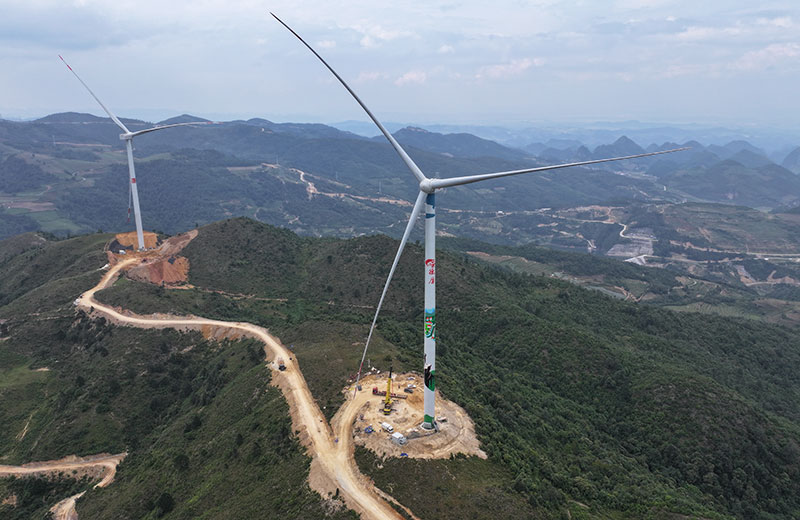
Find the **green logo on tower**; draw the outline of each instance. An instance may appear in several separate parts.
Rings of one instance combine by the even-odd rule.
[[[430,310],[426,309],[424,319],[424,327],[425,337],[430,339],[436,340],[436,329],[435,310]]]

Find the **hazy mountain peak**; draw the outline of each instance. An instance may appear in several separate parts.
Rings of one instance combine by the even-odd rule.
[[[620,137],[612,144],[617,145],[623,145],[628,146],[633,145],[639,147],[639,145],[629,138],[624,135]]]
[[[468,133],[452,133],[444,134],[413,126],[409,126],[396,131],[393,135],[403,144],[413,146],[420,149],[456,157],[497,157],[507,159],[520,159],[525,157],[525,153],[519,150],[508,148],[490,140],[484,139]],[[382,140],[382,135],[375,139]]]
[[[247,124],[256,125],[270,125],[274,124],[273,122],[267,119],[261,118],[251,118],[246,121]]]
[[[609,145],[601,145],[594,149],[593,157],[600,158],[627,155],[633,155],[643,153],[644,149],[626,136],[621,136],[613,143]]]
[[[753,168],[764,166],[772,163],[768,158],[761,154],[756,153],[748,149],[743,149],[728,158],[748,167]]]
[[[408,126],[394,133],[400,133],[405,131],[410,132],[414,132],[430,134],[434,133],[420,127]]]
[[[159,125],[174,124],[181,123],[198,122],[196,123],[205,122],[210,122],[209,120],[195,116],[187,114],[183,114],[178,116],[166,119],[157,123]]]
[[[552,148],[560,150],[576,149],[583,145],[583,143],[577,140],[571,139],[555,138],[551,138],[544,143],[547,148]]]
[[[99,117],[88,113],[70,112],[65,112],[61,113],[51,114],[33,121],[37,123],[70,123],[93,122],[97,122],[107,118],[103,117]]]
[[[790,170],[795,173],[800,173],[800,147],[798,147],[793,150],[786,156],[782,162],[782,166]]]
[[[757,147],[754,146],[748,142],[743,140],[734,140],[724,145],[724,147],[734,153],[737,153],[743,150],[747,150],[751,152],[756,154],[766,156],[765,152]]]

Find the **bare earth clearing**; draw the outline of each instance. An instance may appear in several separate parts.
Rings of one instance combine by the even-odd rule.
[[[446,400],[436,391],[436,413],[440,432],[431,434],[419,427],[424,418],[422,380],[418,374],[404,373],[393,376],[393,393],[407,396],[407,399],[393,399],[393,412],[385,416],[382,411],[385,397],[372,394],[373,386],[385,391],[387,383],[387,375],[369,375],[361,380],[362,390],[357,392],[354,398],[352,389],[345,389],[347,400],[332,420],[335,431],[350,429],[355,444],[364,446],[381,456],[398,457],[403,453],[412,458],[443,458],[458,453],[486,458],[486,454],[480,449],[472,421],[461,407],[451,401]],[[395,431],[408,437],[408,443],[401,446],[392,442],[389,433],[380,430],[382,421],[390,424]],[[413,393],[404,393],[403,388],[413,384]],[[372,426],[374,433],[364,433],[367,426]]]
[[[146,255],[139,264],[127,270],[127,277],[139,281],[160,285],[172,286],[186,282],[188,278],[189,260],[177,254],[192,240],[197,236],[197,230],[193,230],[170,238],[159,245],[154,253]],[[113,253],[109,251],[110,263],[115,263],[116,259]],[[117,241],[122,242],[117,234]]]

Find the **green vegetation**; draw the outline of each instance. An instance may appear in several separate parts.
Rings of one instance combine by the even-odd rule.
[[[287,407],[279,391],[269,385],[270,371],[263,363],[263,347],[253,340],[221,343],[205,341],[199,334],[183,334],[173,331],[147,331],[114,327],[102,320],[92,320],[69,309],[76,294],[65,290],[74,285],[84,290],[97,282],[97,265],[104,260],[100,249],[109,236],[96,236],[53,242],[34,235],[4,241],[0,250],[0,269],[12,294],[21,295],[0,310],[3,321],[0,361],[0,463],[11,464],[104,452],[130,451],[111,489],[93,491],[78,503],[81,514],[93,518],[155,518],[169,514],[171,518],[196,518],[203,512],[217,518],[287,518],[322,518],[333,503],[326,505],[304,484],[309,461],[292,434]],[[2,506],[14,518],[30,518],[76,489],[70,480],[59,481],[46,489],[27,484],[39,497],[32,506],[21,485],[0,483],[0,492],[23,498],[16,507]],[[352,513],[344,509],[326,516],[333,519],[353,518]],[[40,269],[30,270],[29,265],[50,258]],[[27,315],[36,301],[40,305],[32,315]],[[47,367],[49,371],[34,371],[35,367]]]
[[[8,246],[18,255],[0,255],[0,306],[8,304],[51,282],[59,286],[68,285],[71,278],[78,277],[85,284],[90,273],[94,273],[98,281],[100,277],[100,269],[106,262],[103,246],[110,239],[110,235],[92,235],[60,241],[49,241],[35,238],[37,235],[29,235],[27,239],[9,239]],[[55,291],[51,295],[48,290],[37,299],[37,304],[49,309],[68,302],[88,287],[72,284],[74,293],[65,294],[61,291]],[[5,248],[6,240],[0,243],[0,249]]]
[[[513,247],[482,243],[476,240],[446,238],[439,241],[443,247],[463,252],[478,251],[494,255],[507,255],[520,257],[537,264],[546,265],[551,272],[562,271],[574,276],[599,278],[609,286],[621,286],[633,289],[640,288],[642,283],[646,284],[649,292],[659,295],[667,294],[671,289],[679,284],[674,273],[661,269],[643,267],[613,259],[571,252],[557,251],[532,245]]]
[[[731,203],[756,207],[766,207],[770,208],[785,205],[797,201],[796,193],[800,187],[800,179],[792,172],[768,161],[765,165],[744,165],[734,160],[729,159],[707,166],[695,166],[678,170],[660,178],[671,189],[676,189],[708,201]]]
[[[10,156],[0,160],[0,193],[16,194],[38,188],[47,183],[55,181],[55,177],[44,172],[39,166],[32,164],[17,156]]]
[[[309,490],[305,482],[309,461],[292,432],[287,406],[278,389],[269,386],[270,370],[262,363],[259,345],[231,345],[205,351],[203,361],[189,384],[200,385],[197,389],[186,389],[173,417],[152,431],[142,432],[140,446],[123,463],[113,486],[88,496],[80,502],[80,512],[90,518],[151,518],[192,519],[200,517],[227,519],[252,518],[356,518],[346,510],[327,516],[319,496]]]
[[[0,208],[0,238],[9,237],[32,231],[38,230],[39,226],[38,222],[26,215],[18,215],[8,212],[5,208]]]
[[[535,507],[526,501],[515,488],[514,476],[500,464],[486,462],[474,457],[468,458],[461,456],[448,460],[420,460],[403,458],[395,459],[380,459],[365,448],[356,447],[355,458],[361,470],[371,475],[380,489],[392,491],[392,496],[420,518],[492,520],[498,518],[535,518],[541,516]]]
[[[197,334],[182,334],[172,331],[144,331],[117,327],[80,317],[75,321],[65,319],[19,325],[3,346],[54,366],[50,373],[33,373],[44,383],[24,374],[13,376],[7,388],[1,388],[4,413],[19,412],[2,432],[0,449],[8,462],[45,460],[71,454],[130,451],[112,487],[91,493],[79,503],[80,512],[91,518],[156,518],[170,512],[171,518],[197,518],[202,510],[216,518],[247,518],[262,514],[265,503],[271,517],[324,517],[321,500],[304,485],[308,462],[291,431],[288,409],[279,391],[269,385],[270,371],[263,363],[262,345],[254,341],[209,343]],[[19,357],[3,363],[18,364],[13,373],[24,371]],[[26,434],[20,441],[17,437],[26,418],[29,422]],[[350,518],[345,511],[331,518]]]
[[[5,478],[0,479],[0,501],[13,497],[15,504],[0,504],[0,513],[4,519],[11,520],[50,519],[49,510],[55,503],[86,490],[92,486],[88,478],[75,479],[68,475],[63,475],[59,478],[52,479],[39,477]]]
[[[370,453],[358,451],[360,466],[384,488],[420,516],[487,518],[494,511],[510,517],[561,518],[568,510],[573,518],[669,518],[675,514],[713,518],[791,519],[800,512],[800,331],[755,322],[668,311],[654,306],[621,302],[555,279],[500,270],[455,253],[439,253],[438,369],[440,390],[468,410],[488,458],[429,461],[390,460],[379,463]],[[131,449],[114,486],[89,495],[78,504],[91,517],[106,517],[112,509],[124,518],[246,517],[274,510],[284,516],[323,517],[320,500],[303,486],[307,464],[291,435],[284,401],[268,384],[269,372],[257,359],[253,342],[214,345],[193,334],[136,331],[66,315],[56,320],[11,321],[10,336],[0,347],[17,355],[4,361],[22,403],[16,405],[13,430],[19,432],[34,409],[27,436],[19,443],[7,434],[2,451],[17,460],[93,449]],[[344,241],[306,239],[242,218],[204,227],[184,252],[191,262],[190,281],[197,289],[170,290],[124,280],[97,296],[135,310],[184,312],[264,324],[293,347],[314,395],[329,415],[356,364],[396,242],[380,235]],[[379,326],[372,364],[406,368],[420,365],[421,247],[410,245],[398,268]],[[677,279],[667,272],[531,249],[525,255],[588,275],[667,286]],[[17,290],[27,298],[52,281],[43,276]],[[45,363],[54,370],[37,380],[22,369]],[[421,485],[433,486],[436,504],[417,492]],[[461,243],[459,249],[501,251],[485,245]],[[64,242],[79,249],[87,238]],[[288,472],[277,481],[274,464]],[[13,318],[13,303],[1,316]],[[51,270],[54,278],[72,270]]]
[[[673,513],[711,517],[788,518],[798,512],[800,451],[793,448],[800,440],[800,385],[796,375],[800,357],[798,333],[786,329],[693,314],[675,314],[653,307],[619,302],[556,280],[497,271],[454,255],[439,255],[439,369],[441,390],[466,408],[475,421],[483,446],[491,458],[471,464],[498,465],[515,477],[509,488],[541,516],[556,516],[576,500],[589,508],[578,508],[586,517],[654,518]],[[383,237],[366,237],[344,242],[303,240],[252,222],[235,220],[205,228],[186,253],[194,267],[212,258],[226,269],[199,269],[190,281],[222,292],[239,293],[243,278],[259,297],[269,292],[288,299],[275,309],[288,317],[293,309],[300,328],[307,322],[302,341],[293,341],[302,367],[311,366],[305,356],[345,319],[356,326],[348,331],[358,340],[365,337],[371,311],[354,305],[378,300],[383,274],[376,266],[386,266],[395,246]],[[418,361],[421,298],[415,268],[422,258],[420,248],[412,246],[400,264],[378,331],[384,340],[396,346],[399,357]],[[627,277],[653,275],[654,280],[666,273],[616,263]],[[279,278],[266,267],[253,268],[274,249],[278,252]],[[393,484],[393,492],[411,496],[411,478]],[[131,299],[142,297],[140,283],[119,287],[132,293]],[[340,387],[349,374],[344,364],[329,371],[339,373]],[[235,296],[218,294],[220,309],[232,304]],[[318,400],[337,386],[315,388]],[[251,241],[245,250],[238,245],[245,235]]]

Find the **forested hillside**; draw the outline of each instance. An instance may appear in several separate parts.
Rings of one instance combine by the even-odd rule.
[[[489,460],[469,469],[494,475],[503,489],[521,497],[544,516],[558,515],[566,508],[594,517],[659,517],[668,513],[757,518],[791,518],[798,513],[800,490],[800,420],[798,373],[800,354],[798,333],[781,327],[691,314],[677,314],[647,305],[619,302],[553,279],[498,271],[460,256],[442,254],[439,272],[439,386],[446,395],[464,406],[472,417]],[[368,326],[370,303],[376,301],[394,244],[381,236],[344,241],[303,239],[244,219],[207,226],[185,252],[194,267],[189,282],[215,292],[188,290],[173,292],[127,282],[101,293],[101,299],[140,311],[181,311],[227,318],[242,318],[268,325],[295,348],[310,380],[323,371],[328,379],[311,387],[320,403],[333,404],[343,381],[355,366],[340,362],[320,368],[317,363],[339,356],[355,360]],[[421,303],[417,272],[421,249],[412,246],[401,262],[379,329],[381,354],[372,358],[379,365],[393,359],[411,368],[420,363],[419,327]],[[411,492],[417,484],[396,475],[418,472],[419,461],[392,461],[390,474],[372,465],[368,456],[360,459],[379,482],[389,482],[410,509],[428,510],[427,497]],[[466,490],[437,481],[436,473],[424,476],[444,496],[457,496]],[[473,503],[477,515],[489,515],[488,504]],[[340,346],[341,354],[318,347],[327,341]],[[455,474],[469,466],[451,462]],[[224,296],[248,293],[259,298]]]

